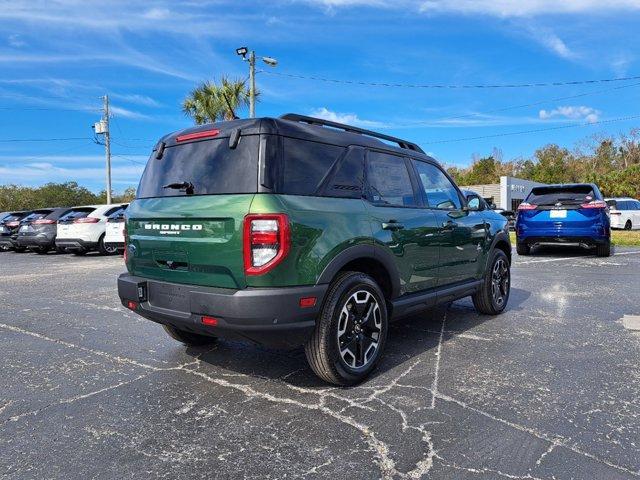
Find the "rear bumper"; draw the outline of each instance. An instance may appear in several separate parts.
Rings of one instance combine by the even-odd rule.
[[[279,348],[291,348],[300,346],[308,340],[315,327],[315,320],[321,308],[328,285],[270,288],[250,288],[238,290],[179,284],[146,279],[125,273],[118,278],[118,291],[122,304],[127,307],[129,301],[137,302],[135,313],[153,321],[196,333],[225,338],[244,340]],[[314,307],[303,308],[299,306],[300,298],[317,297]],[[201,321],[203,314],[217,319],[217,326],[204,326]]]
[[[47,235],[39,234],[41,235],[19,235],[17,238],[17,245],[25,247],[53,247],[55,244],[55,238]]]
[[[63,248],[70,250],[91,250],[96,249],[98,245],[97,242],[87,241],[80,239],[62,238],[64,239],[56,238],[55,243],[56,247]]]
[[[604,244],[610,241],[610,236],[604,236],[596,237],[566,236],[530,236],[523,238],[518,237],[518,243],[523,243],[532,246],[536,245],[553,244],[580,245],[591,247]]]
[[[0,238],[0,246],[4,247],[5,248],[13,248],[17,245],[15,241],[9,236],[3,236],[1,237]]]

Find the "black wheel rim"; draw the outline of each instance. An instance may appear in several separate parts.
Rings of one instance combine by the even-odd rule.
[[[348,297],[339,313],[337,337],[340,355],[344,363],[351,368],[358,369],[368,366],[373,360],[379,347],[382,330],[382,317],[379,303],[373,294],[365,290],[359,290]]]
[[[504,305],[509,293],[510,283],[510,274],[507,262],[503,258],[499,258],[495,263],[492,271],[491,290],[493,301],[497,307],[501,307]]]
[[[105,251],[109,254],[115,254],[117,251],[117,247],[109,246],[104,245],[104,247]]]

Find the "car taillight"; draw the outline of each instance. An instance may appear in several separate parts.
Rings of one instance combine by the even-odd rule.
[[[290,246],[290,233],[288,217],[284,214],[250,214],[245,216],[243,230],[244,266],[246,275],[258,275],[266,273],[282,261],[288,253]]]
[[[607,203],[603,201],[597,200],[598,201],[593,201],[586,203],[581,204],[581,208],[590,209],[605,209],[608,207]]]
[[[530,204],[526,202],[523,202],[518,206],[518,210],[521,211],[535,210],[537,207],[537,205]]]
[[[96,217],[82,217],[84,218],[80,218],[73,220],[74,225],[75,224],[87,224],[98,223],[100,219]]]
[[[20,222],[16,221],[12,222],[7,222],[5,225],[8,227],[12,227],[10,228],[16,227],[18,226]]]
[[[129,238],[128,234],[127,225],[125,221],[123,230],[124,242],[124,249],[123,258],[125,263],[127,263],[128,257],[128,246]]]
[[[207,130],[181,135],[176,137],[176,142],[181,142],[198,139],[214,137],[218,135],[220,131],[216,129]]]
[[[33,222],[34,225],[47,225],[56,223],[54,220],[50,219],[38,219]]]

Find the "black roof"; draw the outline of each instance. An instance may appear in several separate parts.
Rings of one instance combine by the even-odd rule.
[[[206,131],[214,129],[220,131],[216,136],[220,138],[229,137],[233,131],[240,129],[243,134],[273,134],[331,144],[346,147],[352,145],[382,149],[402,155],[406,155],[433,160],[425,154],[419,146],[412,142],[372,131],[315,118],[294,114],[286,114],[279,118],[268,117],[251,119],[243,119],[196,126],[171,133],[161,138],[159,144],[164,142],[167,147],[177,145],[177,137]],[[398,145],[392,145],[384,142],[390,142]]]

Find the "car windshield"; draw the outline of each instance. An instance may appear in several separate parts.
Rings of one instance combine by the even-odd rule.
[[[148,162],[139,185],[137,198],[146,198],[191,195],[246,193],[257,192],[258,148],[259,135],[242,136],[236,148],[230,148],[228,138],[187,143],[165,148],[161,158],[157,160],[155,150]]]
[[[527,198],[527,203],[540,206],[550,206],[558,204],[580,204],[585,202],[589,202],[594,200],[596,196],[592,187],[588,185],[580,185],[576,186],[535,187]]]

